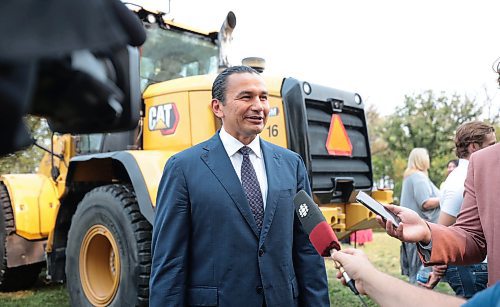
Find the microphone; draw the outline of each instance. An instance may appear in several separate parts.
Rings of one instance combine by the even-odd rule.
[[[318,206],[308,194],[303,189],[296,194],[294,200],[295,210],[300,221],[316,251],[323,257],[328,257],[336,251],[341,249],[338,239],[330,226],[326,221]],[[359,293],[355,286],[355,282],[348,275],[340,265],[340,264],[335,261],[336,266],[340,271],[351,291],[358,295]]]

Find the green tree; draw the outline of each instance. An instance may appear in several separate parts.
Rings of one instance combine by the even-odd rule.
[[[400,195],[403,171],[406,166],[406,160],[411,150],[416,147],[422,147],[427,149],[431,158],[431,168],[428,173],[432,181],[439,185],[445,175],[443,170],[448,160],[455,157],[453,150],[454,146],[453,139],[456,128],[461,124],[468,121],[477,119],[481,114],[481,106],[477,105],[475,101],[466,96],[462,97],[455,94],[450,97],[443,95],[437,95],[430,90],[415,96],[406,96],[403,106],[397,108],[393,114],[388,116],[378,132],[387,144],[386,150],[380,152],[375,161],[382,172],[395,180],[394,192],[396,199]]]
[[[38,165],[45,152],[35,146],[32,146],[24,150],[16,152],[0,158],[0,174],[19,173],[31,173],[35,172]],[[41,145],[47,147],[50,145],[50,137],[51,133],[45,120],[38,117],[30,116],[26,116],[25,121],[28,128],[32,133],[33,138]]]
[[[385,116],[381,116],[377,109],[374,105],[370,105],[365,109],[365,113],[367,122],[371,154],[373,178],[376,187],[381,188],[391,188],[390,183],[388,182],[384,182],[384,178],[389,178],[388,174],[393,174],[392,168],[394,164],[390,163],[387,163],[387,155],[393,154],[388,148],[388,144],[383,137],[382,130],[385,124],[386,120]]]

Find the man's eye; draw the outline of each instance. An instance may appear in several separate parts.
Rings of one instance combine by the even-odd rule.
[[[260,99],[263,100],[261,101],[268,100],[268,96],[264,95],[265,96],[260,96]]]

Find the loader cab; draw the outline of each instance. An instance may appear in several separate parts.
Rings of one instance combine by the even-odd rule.
[[[76,147],[75,145],[76,153],[79,154],[88,154],[97,153],[101,152],[102,148],[103,138],[104,134],[87,134],[83,135],[79,135],[75,137],[76,141]]]
[[[156,14],[149,12],[144,12],[138,16],[146,16],[142,18],[147,34],[147,39],[141,50],[140,74],[142,91],[151,84],[185,77],[217,73],[218,66],[219,48],[216,41],[217,32],[207,33],[196,31],[167,20],[163,20],[162,14]]]
[[[97,153],[117,151],[126,150],[137,149],[137,135],[138,137],[137,129],[133,129],[135,130],[121,132],[111,133],[83,134],[75,136],[76,141],[75,148],[76,155],[92,154]]]
[[[140,51],[140,80],[142,94],[150,85],[181,78],[195,76],[216,74],[218,70],[220,50],[217,40],[217,32],[201,32],[163,18],[164,14],[160,12],[153,12],[140,8],[136,13],[141,20],[147,33],[147,39]],[[81,155],[135,149],[144,149],[143,142],[143,133],[148,131],[148,126],[143,126],[141,122],[136,129],[128,131],[112,133],[82,134],[76,136],[76,154]],[[160,90],[165,93],[173,93],[183,91],[187,91],[185,86],[180,86],[176,83],[167,89]],[[148,117],[149,107],[142,105],[142,117]],[[149,104],[148,99],[143,97],[145,103]]]

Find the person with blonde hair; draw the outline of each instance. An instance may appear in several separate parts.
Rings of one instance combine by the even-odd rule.
[[[401,196],[401,206],[406,207],[418,213],[420,217],[427,221],[436,222],[439,216],[440,211],[439,206],[439,190],[428,177],[428,171],[430,167],[430,160],[428,152],[425,148],[414,148],[410,153],[408,160],[408,165],[404,173]],[[403,242],[400,251],[400,261],[402,274],[408,276],[410,283],[416,284],[417,280],[417,274],[422,265],[422,263],[418,255],[415,243],[407,243]]]

